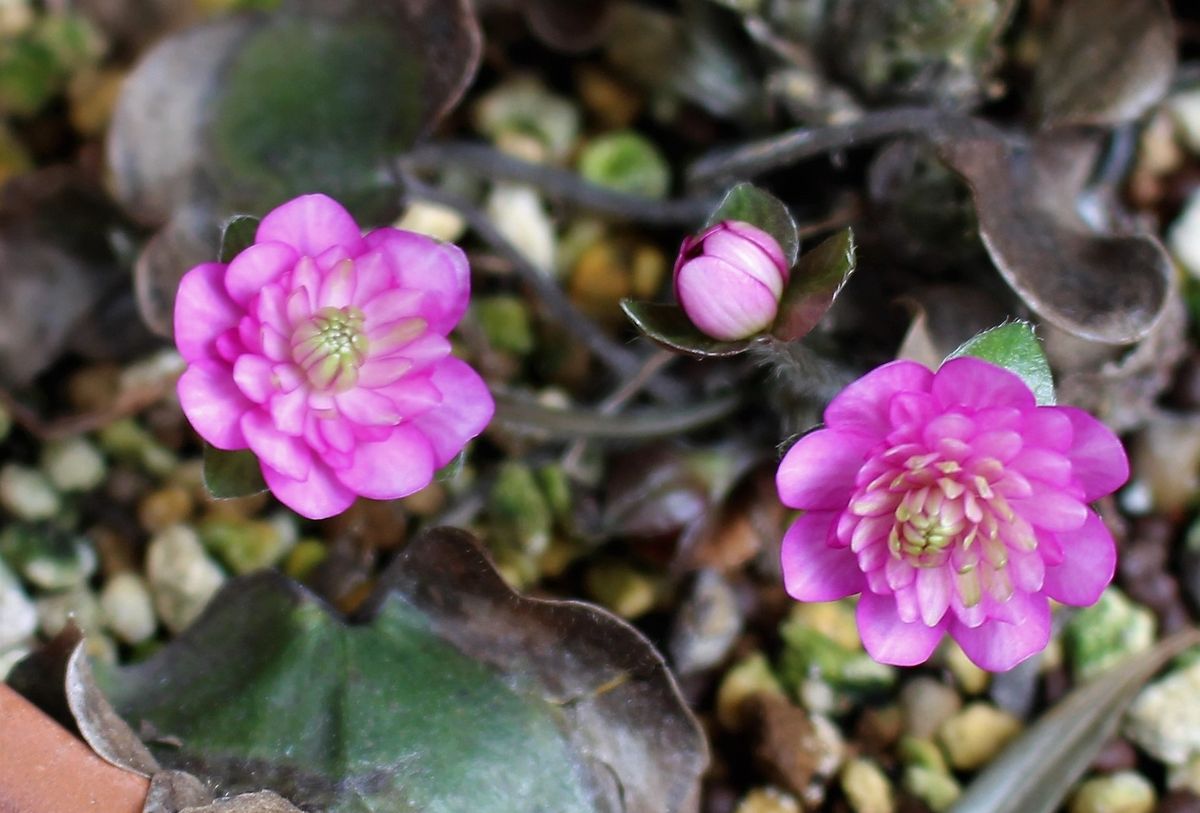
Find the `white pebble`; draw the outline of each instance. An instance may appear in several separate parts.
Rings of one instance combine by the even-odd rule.
[[[176,525],[163,530],[152,539],[147,552],[146,571],[155,606],[162,621],[173,632],[178,632],[187,627],[201,612],[225,581],[225,574],[207,554],[193,529],[184,525]]]
[[[50,444],[45,449],[42,456],[42,468],[53,485],[63,492],[91,490],[103,482],[106,471],[105,461],[96,447],[85,438],[77,437]]]
[[[137,644],[151,637],[157,628],[157,621],[149,588],[140,576],[127,572],[118,574],[109,579],[102,590],[99,601],[104,623],[118,638],[129,644]]]
[[[44,475],[37,470],[16,464],[7,464],[0,471],[0,504],[13,515],[21,519],[31,521],[50,518],[58,512],[60,503],[58,495]]]

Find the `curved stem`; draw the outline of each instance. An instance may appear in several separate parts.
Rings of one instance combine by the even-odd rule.
[[[578,439],[635,440],[682,433],[714,422],[732,413],[741,404],[741,397],[735,394],[718,398],[685,408],[652,408],[615,415],[594,411],[554,409],[507,393],[493,392],[496,404],[496,421],[511,432],[551,439]]]
[[[401,169],[411,172],[425,172],[452,168],[485,178],[512,181],[531,185],[550,198],[615,219],[662,226],[675,225],[694,227],[702,223],[719,202],[719,198],[707,196],[667,200],[660,200],[618,192],[590,183],[574,172],[551,166],[529,162],[506,154],[487,145],[464,142],[427,143],[415,148],[400,158]]]
[[[692,164],[688,171],[689,185],[708,186],[734,178],[753,177],[830,151],[857,146],[900,135],[926,135],[944,132],[950,127],[977,126],[978,120],[934,108],[915,107],[869,112],[851,123],[816,127],[802,127],[733,148],[709,153]]]

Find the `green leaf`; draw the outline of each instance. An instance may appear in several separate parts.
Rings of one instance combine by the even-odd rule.
[[[277,573],[266,571],[230,582],[193,627],[150,659],[128,668],[97,670],[97,679],[121,716],[136,730],[155,730],[151,750],[165,767],[189,771],[230,793],[268,787],[307,809],[346,813],[370,810],[434,813],[507,813],[511,811],[683,813],[694,799],[708,757],[703,736],[660,658],[640,634],[607,612],[583,603],[526,600],[507,589],[468,533],[444,527],[410,541],[381,579],[381,590],[367,605],[367,623],[348,625],[315,596]]]
[[[774,196],[748,182],[744,182],[732,187],[708,219],[706,227],[727,220],[735,220],[749,223],[773,236],[779,242],[789,269],[795,264],[799,250],[799,237],[796,224],[787,206]]]
[[[803,255],[792,272],[788,285],[781,298],[779,310],[771,334],[784,341],[795,341],[808,334],[827,312],[856,268],[856,247],[852,231],[848,228],[824,241],[815,249]]]
[[[386,26],[374,22],[278,19],[252,35],[234,57],[215,111],[211,130],[215,181],[225,200],[241,208],[263,211],[301,192],[329,192],[355,211],[372,211],[387,193],[377,171],[384,156],[412,141],[422,120],[419,91],[423,72],[422,57]]]
[[[976,357],[1005,368],[1021,377],[1032,391],[1039,405],[1053,405],[1055,401],[1054,383],[1049,364],[1031,325],[1025,322],[1012,322],[985,331],[970,339],[950,354],[946,360],[964,356]]]
[[[227,220],[223,225],[219,256],[219,263],[229,263],[239,253],[254,243],[256,232],[261,219],[248,215],[235,215]]]
[[[663,347],[697,357],[726,357],[743,353],[750,345],[753,340],[723,341],[709,337],[694,326],[683,310],[676,305],[644,302],[627,299],[623,299],[620,304],[627,317],[649,338]]]
[[[220,499],[245,497],[260,493],[267,489],[257,457],[250,450],[225,451],[216,448],[205,442],[203,449],[203,479],[205,487],[213,497]]]
[[[1133,655],[1101,676],[1075,689],[1006,748],[967,788],[964,794],[951,809],[951,813],[1052,813],[1059,808],[1065,796],[1115,731],[1126,708],[1146,681],[1174,656],[1200,641],[1200,631],[1192,629],[1162,640],[1151,650]]]

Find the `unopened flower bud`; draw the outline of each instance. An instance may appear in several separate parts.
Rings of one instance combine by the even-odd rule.
[[[781,246],[772,236],[752,225],[739,221],[724,221],[684,241],[675,265],[674,280],[677,299],[693,324],[707,336],[728,341],[746,338],[767,329],[775,320],[780,298],[788,280],[789,271]]]

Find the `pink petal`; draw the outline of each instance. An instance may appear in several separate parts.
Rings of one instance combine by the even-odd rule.
[[[837,513],[830,511],[806,512],[793,522],[784,537],[781,549],[781,559],[785,588],[792,597],[801,601],[831,601],[865,590],[866,582],[855,555],[847,548],[829,546],[830,533]]]
[[[365,362],[359,370],[358,386],[373,389],[391,384],[401,378],[412,369],[413,363],[407,359],[396,357],[387,357],[383,358],[372,358]]]
[[[409,420],[414,419],[430,411],[442,403],[443,397],[442,392],[433,383],[429,374],[414,376],[407,376],[388,385],[374,389],[373,391],[389,399],[402,419]]]
[[[1007,604],[1014,621],[1010,623],[993,618],[986,620],[979,627],[971,628],[957,621],[950,623],[950,633],[970,660],[982,669],[993,672],[1007,671],[1045,648],[1049,641],[1051,626],[1051,613],[1046,596],[1039,594],[1026,594],[1018,591]]]
[[[448,357],[451,351],[451,344],[445,337],[433,332],[427,332],[418,338],[392,351],[387,357],[405,359],[411,363],[409,374],[415,374]]]
[[[1072,465],[1069,459],[1062,454],[1042,448],[1033,448],[1025,447],[1010,463],[1010,469],[1015,469],[1027,478],[1033,478],[1053,486],[1062,487],[1069,483],[1072,471]]]
[[[262,404],[268,401],[279,389],[275,382],[272,363],[261,356],[247,354],[239,357],[233,366],[233,378],[238,387],[246,397],[258,404]]]
[[[214,362],[199,361],[191,364],[180,377],[177,387],[180,402],[185,415],[201,437],[216,448],[227,450],[243,449],[248,446],[240,426],[241,415],[253,408],[253,403],[244,396],[235,384],[230,370]]]
[[[302,481],[290,478],[265,464],[260,463],[263,475],[268,487],[280,501],[302,516],[311,519],[323,519],[345,511],[354,502],[355,493],[337,480],[331,469],[319,460],[314,460],[306,479]]]
[[[300,439],[289,434],[285,434],[276,427],[267,413],[260,409],[253,409],[244,414],[241,421],[241,426],[250,448],[263,464],[294,480],[303,480],[307,478],[312,464],[312,456],[308,446]]]
[[[367,302],[396,285],[389,265],[378,251],[370,251],[355,258],[356,273],[356,284],[352,300],[352,304],[361,308]]]
[[[243,313],[226,292],[223,282],[226,266],[215,263],[207,263],[192,268],[181,279],[175,301],[174,320],[174,339],[181,355],[188,362],[217,357],[213,345],[218,336],[237,325]]]
[[[925,392],[899,392],[892,396],[888,403],[888,424],[892,427],[900,427],[912,424],[922,426],[934,418],[941,410],[931,395]]]
[[[291,323],[287,314],[287,305],[288,293],[281,287],[277,285],[268,285],[260,293],[256,310],[256,314],[259,320],[264,326],[268,326],[281,336],[290,336],[292,331]]]
[[[369,249],[378,251],[390,267],[396,286],[428,293],[422,314],[428,321],[433,331],[445,335],[457,324],[466,310],[470,289],[470,272],[466,256],[457,246],[441,243],[426,236],[391,228],[373,230],[364,239]]]
[[[256,235],[256,243],[275,241],[292,246],[300,255],[315,257],[333,246],[341,246],[353,255],[358,254],[361,247],[360,231],[354,220],[342,206],[327,196],[320,194],[312,194],[298,197],[276,208],[266,215],[259,225]]]
[[[889,406],[894,395],[903,392],[928,392],[933,378],[933,373],[923,366],[912,361],[898,360],[881,366],[850,384],[830,402],[824,413],[825,424],[833,428],[848,428],[861,434],[882,437],[890,431],[889,416]]]
[[[306,417],[309,413],[307,404],[308,393],[305,388],[301,387],[291,391],[274,395],[270,400],[270,410],[273,422],[278,429],[287,434],[297,436],[301,435],[303,431]]]
[[[726,229],[756,244],[767,256],[773,265],[777,266],[786,284],[790,272],[781,246],[773,236],[749,223],[742,221],[728,221],[723,224]]]
[[[931,392],[943,407],[968,406],[980,409],[999,406],[1013,407],[1023,411],[1032,411],[1036,406],[1035,398],[1029,388],[1020,377],[1003,368],[973,357],[958,357],[944,363],[935,374]]]
[[[735,340],[745,338],[768,328],[774,320],[778,309],[778,297],[756,277],[720,258],[705,255],[691,260],[684,264],[676,277],[676,294],[683,309],[694,325],[705,334],[720,340]]]
[[[225,288],[234,300],[245,307],[269,284],[276,282],[285,272],[291,270],[299,257],[292,247],[281,243],[269,242],[251,245],[238,254],[230,263],[224,281]]]
[[[308,288],[303,286],[296,289],[289,294],[286,304],[286,315],[290,330],[309,317],[314,312],[314,304]],[[290,331],[284,331],[285,335]]]
[[[1052,531],[1072,531],[1080,528],[1085,522],[1090,512],[1085,505],[1066,493],[1053,487],[1036,484],[1034,492],[1031,497],[1010,500],[1011,507],[1021,516],[1033,525]]]
[[[369,334],[377,334],[392,324],[400,322],[401,326],[408,324],[415,318],[422,318],[422,307],[427,297],[420,291],[400,289],[391,289],[377,295],[361,306],[365,319],[366,328]]]
[[[1062,547],[1063,553],[1060,564],[1046,568],[1042,590],[1049,597],[1071,606],[1088,606],[1094,603],[1112,580],[1115,571],[1116,547],[1111,534],[1098,515],[1091,511],[1083,527],[1073,531],[1052,534],[1054,541]]]
[[[931,627],[919,621],[903,622],[898,615],[894,597],[864,593],[858,603],[856,615],[860,636],[867,652],[878,662],[900,666],[911,666],[926,662],[945,633],[946,621]]]
[[[875,443],[870,437],[832,429],[820,429],[801,437],[788,451],[779,465],[776,478],[777,489],[782,502],[789,507],[822,510],[845,508],[854,490],[855,478]]]
[[[332,448],[343,453],[352,453],[356,440],[355,435],[349,424],[345,421],[337,419],[318,420],[316,424],[323,440]],[[336,469],[342,466],[335,466]]]
[[[778,248],[773,252],[766,251],[757,243],[729,229],[715,232],[705,239],[703,256],[720,259],[753,278],[770,291],[775,301],[781,296],[785,282],[783,269],[782,253]]]
[[[390,399],[376,391],[359,387],[336,394],[334,400],[338,411],[346,418],[359,424],[388,426],[397,424],[403,416]]]
[[[916,568],[916,594],[922,622],[927,626],[932,627],[940,623],[949,606],[953,588],[950,572],[944,567]]]
[[[1070,419],[1061,408],[1043,406],[1026,415],[1019,430],[1026,445],[1046,448],[1060,453],[1069,451],[1073,441],[1073,429]]]
[[[342,483],[362,496],[378,499],[394,499],[412,494],[429,484],[435,471],[435,461],[433,449],[424,435],[412,425],[402,424],[394,429],[388,438],[378,442],[360,444],[354,449],[352,465],[335,473]]]
[[[442,402],[438,407],[415,419],[413,423],[428,439],[434,451],[435,465],[439,468],[446,465],[460,452],[467,442],[480,434],[491,420],[495,409],[493,398],[482,378],[466,363],[452,356],[439,363],[432,372],[432,382],[442,394]]]
[[[1072,465],[1072,472],[1083,488],[1085,501],[1091,502],[1115,491],[1129,479],[1129,463],[1124,449],[1119,439],[1108,427],[1084,411],[1073,407],[1056,407],[1057,411],[1063,414],[1070,420],[1073,430],[1073,441],[1067,455]]]
[[[317,303],[319,307],[332,307],[341,308],[346,306],[351,302],[355,285],[355,267],[352,261],[347,259],[335,265],[326,275],[320,285]]]

